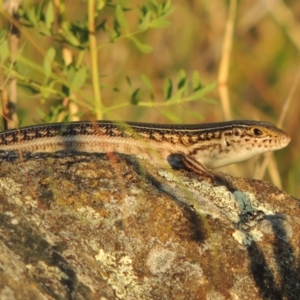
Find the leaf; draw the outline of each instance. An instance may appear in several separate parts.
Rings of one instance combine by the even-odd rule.
[[[161,14],[165,17],[169,16],[174,10],[174,6],[173,8],[172,5],[171,0],[169,0],[167,1],[163,3],[162,2],[161,8],[162,6],[162,12]]]
[[[129,31],[129,27],[123,11],[123,9],[119,3],[116,7],[116,17],[118,22],[120,26],[124,28],[125,32],[128,32]]]
[[[151,82],[147,76],[143,74],[141,74],[141,79],[144,84],[150,92],[153,92],[154,90]]]
[[[126,80],[129,86],[131,87],[132,85],[130,77],[127,75],[126,78]]]
[[[85,67],[83,67],[77,71],[74,76],[71,82],[71,89],[78,90],[83,86],[86,81],[87,75],[88,75],[87,68]]]
[[[73,33],[70,29],[70,23],[66,22],[63,22],[62,26],[62,33],[66,41],[71,45],[76,47],[80,46],[80,42],[79,40]]]
[[[131,98],[131,104],[136,105],[137,105],[139,101],[138,97],[137,97],[140,90],[140,88],[138,88],[132,93]]]
[[[180,70],[177,75],[177,90],[173,96],[171,97],[170,102],[174,102],[175,103],[182,98],[187,89],[188,85],[187,84],[187,80],[186,73],[184,70]]]
[[[167,78],[164,82],[163,89],[164,99],[169,100],[171,98],[172,94],[173,87],[171,79]]]
[[[106,0],[98,0],[97,3],[98,1],[97,6],[96,10],[98,11],[98,12],[102,10],[106,4]]]
[[[115,19],[114,22],[114,26],[113,30],[110,31],[112,41],[113,40],[114,40],[120,36],[121,35],[120,26],[119,22]]]
[[[152,51],[152,47],[149,45],[141,43],[141,42],[134,37],[132,36],[128,37],[132,40],[135,45],[141,52],[146,53],[150,53]]]
[[[202,84],[200,78],[199,72],[195,71],[194,70],[192,77],[192,85],[193,91],[197,91],[201,89],[202,88]]]
[[[143,12],[143,15],[140,19],[139,24],[138,28],[139,26],[140,31],[144,31],[148,28],[150,27],[150,19],[151,15],[149,11],[144,12],[146,13]]]
[[[32,82],[27,83],[29,82],[27,82],[19,81],[18,84],[20,86],[29,93],[36,94],[34,93],[39,93],[39,89],[36,89],[38,88],[32,86]]]
[[[47,50],[43,63],[44,72],[46,79],[51,75],[52,71],[52,64],[55,57],[56,52],[54,48],[52,47]]]
[[[47,36],[51,36],[52,32],[51,34],[51,30],[49,30],[44,22],[40,21],[39,22],[38,28],[40,32],[40,33]]]
[[[187,86],[187,81],[186,72],[184,70],[180,70],[177,75],[177,83],[178,81],[177,86],[178,90],[185,89]]]
[[[54,2],[50,1],[47,7],[45,14],[45,24],[47,29],[51,29],[52,25],[54,21],[54,10],[53,3]]]
[[[158,17],[151,22],[149,26],[149,27],[156,28],[162,28],[166,27],[170,25],[170,21],[166,19],[173,11],[174,10],[172,6],[171,5],[171,1],[168,1],[161,4],[159,4],[155,1],[151,1],[154,6],[158,14]]]
[[[65,68],[65,72],[67,76],[68,82],[68,86],[71,86],[71,81],[72,83],[73,79],[75,76],[76,71],[74,66],[75,65],[71,64],[69,65]]]
[[[206,94],[211,91],[216,87],[216,83],[214,83],[216,82],[212,83],[198,90],[193,93],[188,97],[190,100],[194,100],[198,99],[202,97]]]
[[[38,23],[37,12],[36,12],[34,7],[32,6],[30,7],[28,7],[26,13],[26,17],[31,24],[35,27],[37,27]]]
[[[165,28],[169,26],[170,26],[171,22],[170,21],[163,18],[160,18],[156,19],[151,22],[150,21],[149,27],[152,28]]]
[[[179,90],[175,92],[169,100],[169,103],[174,104],[182,102],[180,101],[183,97],[184,90],[183,92],[183,90]]]

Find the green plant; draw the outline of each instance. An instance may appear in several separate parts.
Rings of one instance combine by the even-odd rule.
[[[128,74],[123,78],[123,82],[127,82],[127,86],[106,82],[99,60],[104,49],[110,46],[117,47],[121,40],[129,41],[136,47],[132,52],[148,53],[152,51],[152,47],[143,41],[143,35],[151,29],[161,29],[169,26],[168,16],[173,12],[171,1],[142,1],[129,6],[120,1],[88,0],[80,4],[76,1],[77,13],[71,16],[67,13],[71,8],[63,1],[39,1],[35,3],[24,2],[17,11],[18,18],[14,19],[4,12],[9,24],[13,24],[19,31],[22,37],[21,44],[13,68],[10,63],[8,50],[7,29],[1,32],[1,49],[2,71],[5,77],[11,76],[17,78],[18,86],[39,97],[41,104],[46,104],[46,112],[42,105],[37,108],[43,122],[61,121],[88,114],[93,118],[100,119],[105,118],[116,110],[132,105],[138,107],[156,108],[169,119],[176,120],[176,116],[169,110],[162,110],[161,108],[196,100],[203,99],[206,94],[214,88],[215,83],[204,87],[201,83],[199,74],[196,70],[190,80],[184,70],[178,70],[177,79],[166,78],[162,87],[163,93],[156,93],[153,84],[147,75],[140,73],[139,83],[132,84],[132,80]],[[27,55],[25,49],[30,47],[42,57],[42,63]],[[118,101],[109,101],[118,92],[124,100]],[[48,45],[47,50],[43,48],[38,41],[40,37]],[[70,105],[75,105],[75,110],[70,109]],[[104,89],[106,97],[102,95]]]

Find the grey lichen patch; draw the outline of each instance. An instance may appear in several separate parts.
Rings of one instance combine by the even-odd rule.
[[[257,242],[262,240],[263,236],[263,233],[261,231],[256,228],[252,229],[254,230],[250,230],[250,234],[253,239],[253,241]]]
[[[263,236],[263,233],[259,230],[255,228],[255,229],[252,230],[248,232],[245,232],[240,230],[236,230],[232,235],[237,242],[241,244],[246,246],[250,246],[251,245],[253,241],[257,242],[262,240]]]
[[[169,269],[171,268],[173,262],[176,257],[176,253],[167,249],[163,248],[159,246],[154,246],[150,251],[147,257],[146,264],[152,274],[164,273],[165,272]]]
[[[137,201],[136,197],[131,196],[127,195],[126,195],[122,204],[123,218],[127,218],[128,216],[133,215],[135,214],[135,210],[137,205]]]
[[[158,174],[166,179],[167,181],[172,182],[178,182],[179,178],[178,179],[178,175],[177,175],[173,172],[168,171],[163,169],[159,169],[158,172]]]
[[[246,212],[252,212],[260,210],[266,214],[272,215],[275,213],[271,209],[270,205],[266,203],[260,203],[257,199],[253,193],[247,192],[235,191],[233,195],[240,205],[242,210]]]
[[[182,269],[186,270],[186,272],[188,272],[190,278],[194,278],[196,280],[202,279],[204,276],[204,274],[202,268],[197,264],[193,264],[187,261],[186,261],[182,263]]]
[[[69,208],[74,218],[75,218],[85,226],[89,228],[96,228],[100,226],[104,227],[107,231],[111,231],[116,221],[123,219],[123,215],[122,206],[117,200],[112,197],[108,202],[103,202],[101,209],[96,210],[92,206],[81,203],[81,205],[77,205],[73,208]]]
[[[252,217],[262,213],[266,216],[275,214],[268,203],[263,203],[257,199],[256,195],[248,191],[242,191],[238,190],[232,193],[224,186],[214,186],[206,182],[180,176],[168,175],[164,172],[158,172],[170,183],[161,185],[166,193],[171,190],[170,186],[177,189],[175,196],[178,201],[192,206],[200,215],[202,214],[209,215],[216,219],[223,219],[228,221],[236,227],[236,229],[233,236],[235,240],[244,245],[249,246],[254,241],[261,241],[264,235],[257,227],[258,221]],[[180,192],[178,192],[178,188],[180,188]]]
[[[171,183],[172,187],[176,186],[177,188],[181,188],[181,192],[178,196],[178,200],[194,207],[196,211],[202,214],[210,215],[215,218],[219,218],[225,215],[227,219],[237,223],[239,220],[239,215],[241,211],[239,208],[240,206],[235,199],[232,194],[225,187],[221,186],[215,187],[208,183],[204,181],[198,181],[194,179],[188,179],[185,177],[178,177],[174,183]]]
[[[236,230],[232,235],[237,242],[246,246],[250,246],[253,240],[251,236],[240,230]]]
[[[21,199],[20,195],[22,186],[23,185],[19,184],[12,179],[8,177],[2,177],[4,178],[0,178],[0,192],[1,192],[7,196],[8,201],[15,204],[21,206],[25,204],[21,201]]]
[[[101,215],[92,208],[87,206],[85,207],[83,206],[76,209],[76,213],[73,215],[81,218],[79,219],[88,219],[91,226],[96,226],[100,223],[102,218]]]
[[[247,192],[237,191],[233,193],[227,190],[227,188],[223,186],[214,186],[204,181],[198,181],[194,179],[188,179],[185,177],[178,177],[171,183],[172,188],[175,186],[181,189],[181,193],[177,195],[180,201],[184,202],[189,205],[192,205],[200,213],[208,214],[215,218],[220,218],[220,216],[225,216],[230,221],[234,223],[239,223],[240,221],[241,215],[248,213],[252,213],[258,210],[262,211],[266,214],[273,214],[269,206],[258,202],[254,194]],[[169,178],[170,182],[171,178]]]
[[[272,234],[276,233],[276,237],[286,243],[290,242],[290,240],[294,237],[295,233],[292,226],[290,225],[298,221],[293,217],[285,216],[285,217],[278,215],[280,216],[272,216],[267,219],[262,221],[259,225],[259,228],[263,233],[268,234]]]
[[[150,288],[147,278],[140,280],[134,271],[133,266],[133,261],[129,256],[125,255],[121,256],[114,252],[108,253],[101,248],[98,253],[95,257],[100,266],[102,276],[107,282],[114,291],[117,299],[129,299],[129,297],[133,299],[147,299],[147,295]]]

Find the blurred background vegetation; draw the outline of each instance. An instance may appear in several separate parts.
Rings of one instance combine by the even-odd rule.
[[[188,1],[92,0],[0,1],[1,8],[0,33],[0,90],[4,120],[2,128],[9,128],[47,122],[106,119],[162,123],[186,123],[217,122],[227,119],[246,119],[265,120],[277,124],[292,136],[292,142],[288,147],[275,153],[276,160],[271,158],[266,171],[261,170],[264,158],[257,158],[222,170],[237,176],[261,178],[271,181],[296,196],[300,196],[300,116],[299,92],[300,64],[300,0],[264,0],[222,1],[218,0]]]

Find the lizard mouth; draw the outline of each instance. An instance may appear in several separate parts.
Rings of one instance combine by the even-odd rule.
[[[290,142],[291,141],[291,137],[287,134],[285,133],[281,136],[280,141],[280,145],[283,147],[287,146]]]

